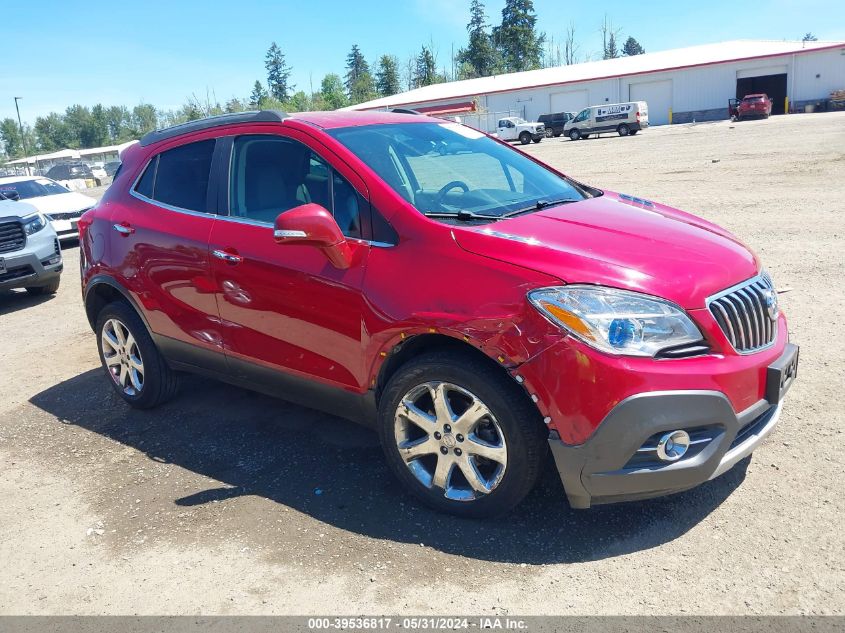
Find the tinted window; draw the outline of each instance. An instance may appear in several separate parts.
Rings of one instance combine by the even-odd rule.
[[[158,157],[158,164],[154,181],[153,199],[172,206],[184,209],[204,212],[208,210],[207,197],[210,170],[215,143],[214,139],[210,139],[181,146],[161,153]]]
[[[140,194],[151,199],[153,198],[153,192],[156,168],[158,157],[154,157],[148,165],[143,175],[136,186],[135,190]]]
[[[348,237],[361,237],[361,212],[368,208],[366,200],[341,176],[332,169],[329,164],[304,145],[293,140],[270,136],[245,136],[235,139],[231,166],[230,215],[272,224],[280,213],[307,203],[316,203],[332,212],[342,231]]]

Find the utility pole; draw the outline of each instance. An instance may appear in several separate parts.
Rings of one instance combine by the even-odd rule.
[[[14,97],[14,98],[21,137],[21,141],[23,146],[25,155],[28,155],[28,150],[25,137],[24,132],[22,125],[18,102],[22,97]]]

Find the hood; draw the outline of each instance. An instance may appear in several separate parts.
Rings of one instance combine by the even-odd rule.
[[[24,217],[38,212],[37,208],[30,204],[24,202],[2,199],[4,200],[0,200],[0,220],[11,217]]]
[[[716,225],[676,209],[607,191],[603,196],[547,209],[480,227],[453,227],[453,234],[458,244],[469,252],[515,264],[554,276],[567,283],[589,283],[633,290],[669,299],[687,309],[704,308],[706,297],[751,277],[759,271],[757,257],[736,238]]]
[[[83,194],[72,192],[36,197],[26,199],[26,202],[34,206],[42,213],[70,213],[89,209],[96,205],[96,200]]]

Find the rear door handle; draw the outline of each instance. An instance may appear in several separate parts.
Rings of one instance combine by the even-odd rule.
[[[136,230],[127,224],[123,223],[119,224],[117,223],[113,225],[113,229],[122,235],[127,236],[134,233]]]
[[[237,264],[243,262],[243,257],[237,254],[218,249],[211,252],[213,256],[230,264]]]

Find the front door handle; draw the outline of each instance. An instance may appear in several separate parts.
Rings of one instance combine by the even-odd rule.
[[[243,262],[243,257],[237,254],[218,249],[212,251],[212,255],[217,258],[222,260],[230,264],[237,264]]]
[[[135,229],[125,223],[116,223],[113,225],[113,229],[122,235],[127,236],[134,233]]]

